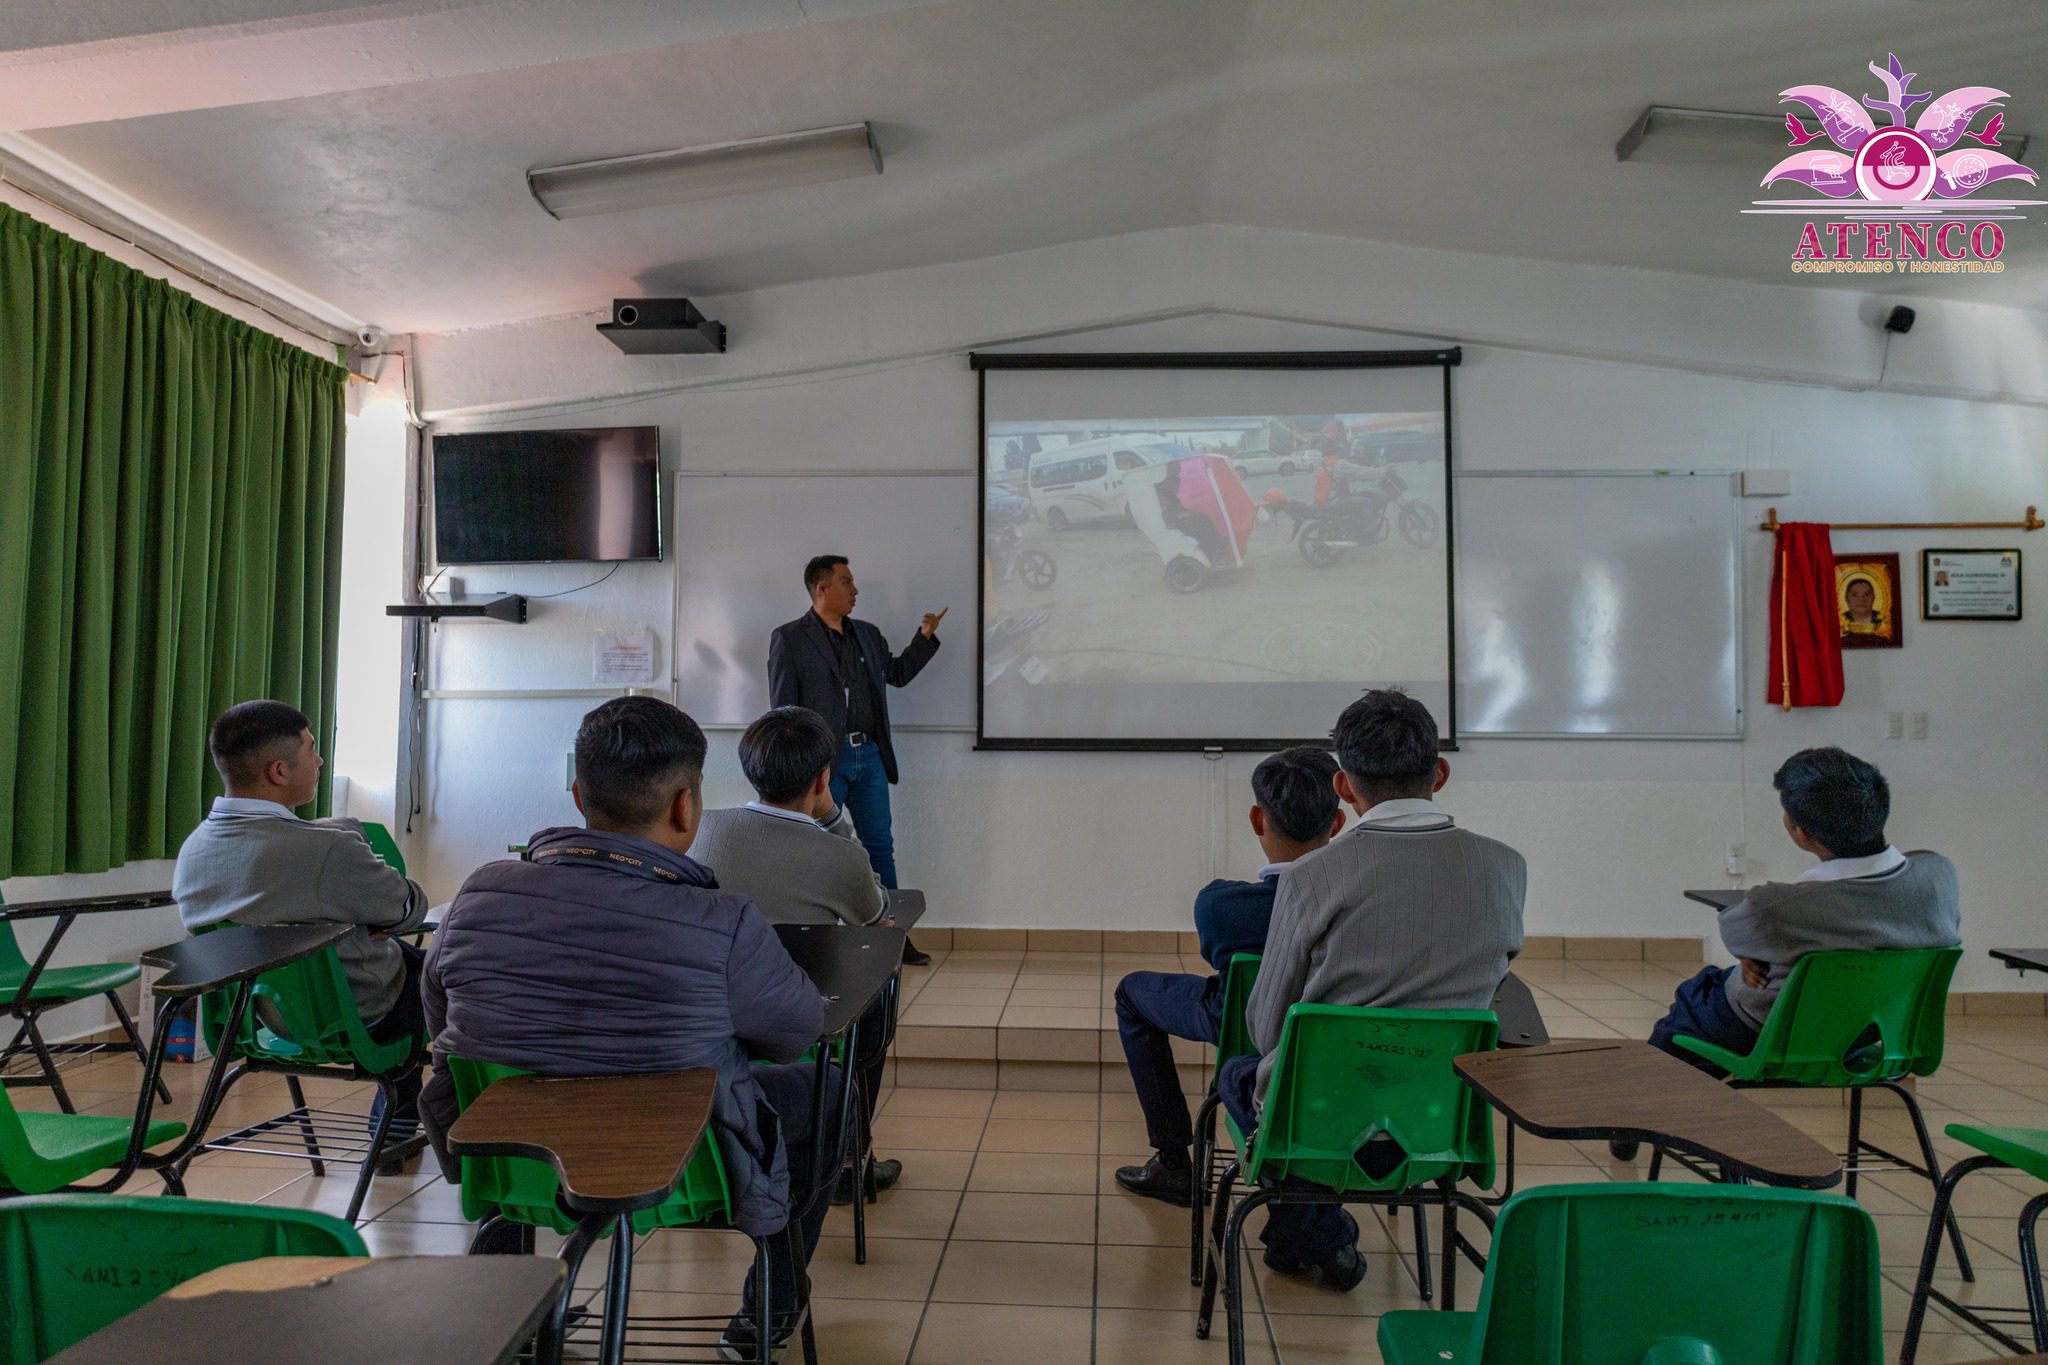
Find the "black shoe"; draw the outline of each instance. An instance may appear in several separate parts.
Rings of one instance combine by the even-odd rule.
[[[1309,1261],[1281,1248],[1268,1246],[1262,1254],[1263,1264],[1277,1273],[1295,1277],[1315,1276],[1326,1286],[1341,1292],[1349,1292],[1363,1281],[1366,1271],[1365,1259],[1352,1247],[1344,1248],[1328,1261]]]
[[[1116,1183],[1127,1192],[1188,1208],[1192,1202],[1192,1171],[1190,1166],[1169,1166],[1156,1154],[1142,1166],[1122,1167],[1115,1172]]]
[[[756,1361],[759,1355],[759,1332],[752,1320],[743,1316],[735,1316],[729,1323],[718,1344],[719,1355],[725,1361],[742,1363]],[[775,1334],[771,1343],[771,1359],[782,1354],[789,1344],[793,1331],[786,1329]]]
[[[901,959],[902,965],[917,966],[929,965],[933,959],[929,954],[920,950],[906,937]]]
[[[870,1159],[870,1180],[875,1194],[893,1187],[900,1181],[902,1170],[902,1161],[890,1159]],[[833,1206],[847,1206],[852,1204],[854,1199],[854,1171],[849,1167],[841,1170],[832,1198]]]
[[[428,1143],[426,1133],[415,1131],[412,1135],[401,1139],[389,1138],[377,1156],[376,1174],[382,1176],[402,1175],[408,1165],[416,1162]]]
[[[1639,1140],[1615,1138],[1609,1140],[1608,1147],[1611,1157],[1616,1161],[1632,1162],[1637,1159],[1641,1145]]]

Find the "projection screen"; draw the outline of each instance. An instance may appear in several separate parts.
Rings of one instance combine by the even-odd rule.
[[[1454,742],[1449,375],[1461,356],[1455,349],[1426,351],[1134,355],[982,353],[969,357],[981,380],[982,569],[978,746],[995,749],[1264,749],[1325,738],[1341,709],[1368,687],[1399,686],[1429,705],[1446,743]]]

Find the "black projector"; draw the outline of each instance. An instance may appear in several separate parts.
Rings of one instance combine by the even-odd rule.
[[[597,325],[597,330],[628,355],[662,355],[723,353],[725,349],[725,326],[707,318],[685,298],[614,299],[612,321]]]

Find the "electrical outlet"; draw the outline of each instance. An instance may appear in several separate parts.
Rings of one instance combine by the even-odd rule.
[[[1929,731],[1929,713],[1925,711],[1915,711],[1910,714],[1909,728],[1912,740],[1927,740]]]
[[[1727,845],[1725,868],[1727,875],[1737,877],[1744,875],[1746,868],[1746,850],[1742,843],[1737,842]]]
[[[1899,711],[1889,711],[1886,717],[1886,737],[1893,740],[1903,739],[1905,734],[1904,721],[1904,713]]]

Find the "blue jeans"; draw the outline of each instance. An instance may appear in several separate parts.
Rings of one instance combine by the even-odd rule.
[[[1357,1221],[1338,1204],[1274,1204],[1267,1205],[1267,1223],[1261,1235],[1264,1244],[1306,1262],[1325,1264],[1347,1247],[1355,1247],[1359,1231]],[[1223,1105],[1248,1139],[1258,1125],[1253,1101],[1259,1055],[1238,1056],[1224,1063],[1218,1078],[1218,1089]],[[1284,1189],[1311,1191],[1323,1188],[1292,1176],[1282,1183]]]
[[[1169,1043],[1175,1037],[1213,1044],[1219,1038],[1222,997],[1221,977],[1141,971],[1124,975],[1114,995],[1118,1027],[1139,1104],[1145,1116],[1149,1142],[1167,1161],[1185,1165],[1193,1139],[1191,1119]]]
[[[1667,1014],[1654,1025],[1649,1040],[1650,1044],[1718,1078],[1727,1074],[1724,1070],[1696,1054],[1677,1047],[1671,1040],[1679,1034],[1695,1037],[1736,1053],[1748,1054],[1758,1039],[1758,1032],[1730,1005],[1725,988],[1726,978],[1740,967],[1709,966],[1676,987],[1674,1002]]]
[[[856,749],[842,741],[829,784],[835,802],[850,809],[858,838],[867,853],[872,868],[885,887],[896,890],[897,884],[888,783],[879,746],[871,741]]]

